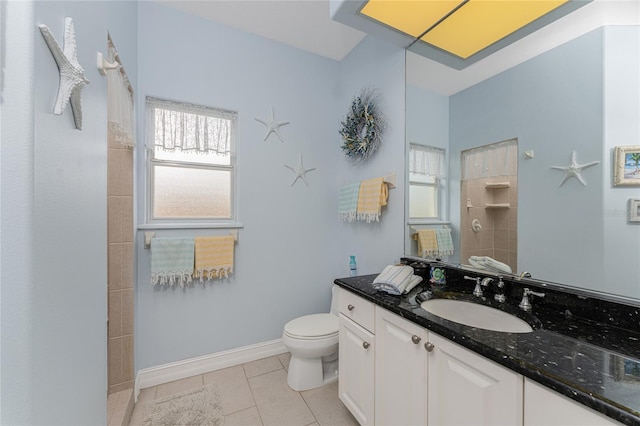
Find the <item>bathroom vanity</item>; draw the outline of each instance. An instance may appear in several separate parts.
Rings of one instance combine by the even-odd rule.
[[[505,302],[495,302],[491,287],[486,288],[482,296],[473,296],[474,282],[464,279],[464,275],[483,278],[489,275],[446,266],[447,285],[430,288],[428,283],[421,283],[407,295],[395,296],[376,291],[371,285],[376,274],[334,280],[339,287],[340,335],[339,349],[340,361],[339,396],[361,425],[411,424],[430,425],[467,424],[552,425],[640,425],[640,308],[571,294],[524,279],[505,280]],[[510,333],[473,327],[450,321],[426,311],[420,305],[426,289],[431,298],[468,300],[514,313],[531,324],[533,331],[526,333]],[[524,312],[518,308],[525,287],[546,295],[531,300],[532,311]]]

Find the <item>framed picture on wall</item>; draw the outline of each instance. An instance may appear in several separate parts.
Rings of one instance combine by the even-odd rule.
[[[640,223],[640,199],[635,199],[631,198],[630,200],[629,198],[629,213],[628,218],[629,222],[636,222]]]
[[[615,147],[614,158],[614,186],[640,186],[640,146],[620,146]]]

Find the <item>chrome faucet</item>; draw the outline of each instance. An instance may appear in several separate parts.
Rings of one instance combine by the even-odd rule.
[[[490,277],[484,277],[480,283],[480,287],[489,287],[493,283],[495,283],[496,291],[494,295],[494,299],[500,303],[506,302],[506,297],[504,293],[504,289],[505,285],[503,281],[502,276],[498,276],[498,282],[496,283],[495,279]],[[482,291],[480,288],[480,296],[482,295]]]
[[[481,278],[479,277],[474,277],[466,276],[465,274],[464,279],[468,280],[475,281],[476,284],[472,294],[477,297],[482,297],[483,295],[482,289],[481,286]]]
[[[530,273],[526,271],[522,271],[519,275],[520,278],[530,278],[533,276]]]
[[[504,293],[505,284],[503,281],[503,277],[499,275],[498,279],[499,278],[498,282],[496,286],[497,289],[493,299],[500,303],[504,303],[506,301],[506,297]]]
[[[532,291],[528,288],[524,288],[523,295],[522,299],[518,307],[525,311],[530,311],[532,307],[529,298],[530,295],[540,297],[540,298],[545,297],[545,293],[536,292]]]
[[[490,277],[486,277],[482,279],[480,285],[481,283],[481,287],[489,287],[490,284],[494,282],[494,279]]]

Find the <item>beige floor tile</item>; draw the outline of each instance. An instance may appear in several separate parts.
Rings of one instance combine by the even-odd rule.
[[[288,371],[288,368],[291,357],[291,353],[289,352],[277,356],[279,359],[283,366],[286,371]]]
[[[287,373],[282,368],[276,371],[250,378],[249,382],[256,404],[264,425],[286,426],[290,425],[305,426],[314,422],[315,418],[299,393],[292,390],[288,387],[286,380]]]
[[[117,403],[119,398],[119,394],[110,394],[108,395],[107,406],[107,423],[110,423],[112,417],[116,410]]]
[[[161,398],[194,388],[198,387],[203,386],[203,379],[202,375],[199,375],[163,384],[157,386],[156,399]]]
[[[338,394],[338,381],[315,389],[301,392],[302,396],[318,422],[322,426],[356,426],[359,424],[339,399]]]
[[[224,426],[262,426],[263,424],[260,418],[260,416],[256,407],[253,407],[225,416]]]
[[[137,402],[137,403],[150,401],[157,398],[156,397],[157,386],[156,386],[148,388],[142,389],[141,389],[138,395]]]
[[[108,411],[107,426],[121,426],[125,424],[129,424],[129,421],[133,407],[133,389],[127,389],[116,393],[110,394],[108,398]]]
[[[134,426],[140,425],[142,423],[143,407],[145,403],[156,399],[157,386],[141,389],[136,403],[134,407],[133,412],[131,416],[129,425]]]
[[[260,375],[272,372],[283,368],[282,364],[277,356],[273,356],[243,364],[244,369],[247,378],[251,378]]]
[[[135,426],[142,425],[143,420],[143,407],[144,403],[139,401],[135,406],[132,413],[129,424],[131,426]]]
[[[205,385],[212,383],[216,385],[220,396],[224,414],[227,415],[255,406],[252,394],[242,366],[238,365],[204,374],[203,379]]]

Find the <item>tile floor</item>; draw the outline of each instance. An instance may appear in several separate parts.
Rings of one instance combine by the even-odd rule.
[[[132,388],[109,394],[107,404],[108,408],[107,415],[107,426],[121,426],[126,425],[131,417],[134,408],[133,395],[133,390]]]
[[[357,422],[338,398],[338,386],[337,382],[318,388],[297,393],[287,386],[287,368],[291,355],[287,353],[172,382],[141,390],[138,401],[132,415],[130,425],[138,425],[141,421],[141,408],[143,402],[181,392],[187,389],[213,383],[217,384],[225,417],[225,426],[349,426],[358,426]]]

